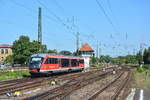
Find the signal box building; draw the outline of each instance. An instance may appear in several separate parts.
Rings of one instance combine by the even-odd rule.
[[[85,56],[92,57],[94,54],[94,50],[86,43],[87,44],[83,44],[81,48],[80,47],[79,52],[81,56]]]
[[[87,44],[83,44],[81,48],[79,49],[79,53],[84,59],[85,65],[85,69],[89,68],[90,67],[89,63],[90,65],[90,57],[94,56],[94,50],[86,43]]]
[[[0,46],[0,63],[3,63],[7,56],[12,55],[12,46],[11,45],[3,44],[1,45]]]

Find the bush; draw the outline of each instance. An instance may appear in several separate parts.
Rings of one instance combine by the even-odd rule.
[[[14,72],[10,71],[0,71],[0,80],[4,80],[13,79],[21,78],[30,76],[30,74],[28,70],[22,70],[18,71],[12,71]]]
[[[142,67],[140,67],[136,69],[138,70],[136,71],[140,72],[144,72],[146,70]]]
[[[142,66],[146,69],[149,69],[150,65],[149,64],[145,64]]]
[[[98,68],[102,66],[101,64],[94,64],[91,66]]]

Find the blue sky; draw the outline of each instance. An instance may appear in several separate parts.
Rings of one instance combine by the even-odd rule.
[[[105,12],[113,24],[114,28],[110,23],[95,0],[0,0],[0,13],[1,11],[0,18],[0,44],[12,44],[14,40],[18,39],[20,35],[24,35],[29,36],[31,40],[37,40],[38,11],[38,7],[42,7],[42,14],[43,44],[47,45],[48,49],[67,50],[71,51],[75,51],[76,47],[76,40],[75,35],[78,31],[80,34],[80,46],[84,43],[89,43],[92,48],[96,50],[96,46],[98,43],[101,44],[101,54],[115,56],[129,54],[127,53],[133,54],[134,50],[136,53],[140,47],[140,43],[146,43],[145,48],[149,46],[150,42],[150,15],[149,11],[150,7],[150,0],[97,0],[102,6],[104,8]]]

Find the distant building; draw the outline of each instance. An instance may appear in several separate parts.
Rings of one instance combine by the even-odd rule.
[[[5,60],[7,56],[12,55],[12,46],[11,45],[3,44],[1,45],[0,46],[0,63],[1,63]]]
[[[85,69],[88,69],[90,66],[90,57],[94,56],[94,50],[86,43],[87,44],[83,44],[82,46],[79,50],[79,54],[84,58],[85,66],[84,65]]]

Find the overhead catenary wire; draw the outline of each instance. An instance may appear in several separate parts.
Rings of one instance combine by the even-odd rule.
[[[75,25],[74,21],[75,19],[73,15],[72,22],[72,26],[69,26],[65,23],[64,23],[62,19],[53,12],[43,3],[39,0],[37,0],[38,3],[43,6],[46,10],[51,12],[51,13],[61,24],[69,30],[73,32],[71,32],[76,38],[78,31],[79,33],[79,29],[77,25]],[[89,38],[89,36],[85,36],[86,35],[82,33],[81,35],[84,35],[85,37]],[[73,28],[76,28],[77,30],[77,32],[74,31]]]
[[[105,16],[107,20],[112,27],[116,33],[120,33],[119,32],[113,23],[110,17],[108,16],[100,2],[97,0],[96,1],[96,2],[98,6]]]
[[[51,13],[47,15],[43,14],[43,18],[44,17],[51,20],[55,22],[59,22],[60,23],[64,26],[70,31],[72,31],[73,35],[76,36],[76,32],[73,32],[73,30],[69,28],[71,27],[69,26],[65,23],[64,22],[61,18],[54,13],[47,7],[45,6],[47,5],[42,5],[42,7],[43,7],[49,11],[50,13],[51,11]],[[27,6],[26,6],[22,3],[17,2],[14,0],[9,0],[13,3],[12,4],[18,5],[17,6],[21,7],[26,10],[32,15],[35,17],[34,15],[36,14],[36,15],[38,14],[34,11],[35,10],[31,8]],[[90,37],[92,36],[82,33],[81,36],[83,34],[85,38],[86,36],[88,39],[87,40],[91,39],[92,40],[96,40],[92,38],[94,37]],[[52,17],[49,15],[52,14]],[[39,2],[43,4],[41,1]]]
[[[69,30],[72,31],[71,34],[72,32],[75,37],[77,34],[78,31],[79,33],[79,27],[75,24],[74,20],[75,22],[75,18],[73,15],[72,20],[72,26],[69,26],[65,23],[64,23],[62,19],[53,12],[44,4],[39,0],[36,1],[40,4],[46,9],[51,12],[52,15],[64,26]],[[81,33],[83,34],[80,33],[80,35],[85,35],[83,36],[88,38],[88,41],[91,37],[89,35],[85,34]],[[77,32],[76,32],[72,29],[76,28],[77,30]],[[92,40],[93,40],[93,39],[92,38]]]
[[[118,27],[117,27],[119,30],[119,26],[120,27],[117,19],[112,9],[112,7],[110,3],[110,0],[107,0],[108,7],[112,15],[112,17]]]
[[[64,23],[62,19],[53,12],[43,3],[39,0],[35,0],[41,5],[54,16],[57,21],[59,22],[68,29],[71,30],[71,27],[69,26],[65,23]]]
[[[51,1],[62,11],[64,11],[64,8],[56,1],[58,0],[49,0]]]
[[[8,0],[12,2],[12,4],[14,4],[20,7],[21,7],[27,11],[28,11],[29,14],[34,17],[33,14],[33,13],[37,14],[33,9],[28,7],[23,4],[19,3],[14,0]],[[43,14],[43,18],[44,17],[51,20],[51,21],[56,22],[57,20],[48,15]],[[32,13],[29,13],[30,12]]]
[[[47,18],[48,19],[54,22],[59,22],[60,24],[63,25],[65,28],[68,29],[69,31],[73,31],[73,30],[71,30],[70,26],[67,25],[66,23],[63,22],[60,17],[55,14],[54,12],[53,12],[45,6],[40,0],[36,0],[41,6],[44,7],[47,11],[52,12],[50,14],[52,14],[53,17],[50,16],[48,15],[43,14],[43,17]],[[32,13],[29,14],[33,15],[33,11],[35,13],[35,11],[34,10],[23,5],[23,4],[21,4],[13,0],[10,0],[14,4],[25,9],[25,10],[28,10],[29,12],[32,12]],[[76,34],[74,32],[71,32],[75,36]],[[55,17],[53,18],[53,17]]]
[[[61,20],[61,18],[54,13],[44,5],[41,1],[37,0],[37,2],[50,12],[51,12],[51,13],[54,18],[51,17],[51,16],[43,14],[44,17],[51,20],[51,21],[55,22],[59,22],[60,23],[68,29],[70,30],[71,28]],[[33,12],[35,13],[36,12],[32,9],[27,7],[22,4],[19,3],[14,0],[10,0],[12,3],[18,6],[23,8],[29,12],[32,12],[32,13],[29,14],[32,16],[33,16]],[[74,33],[74,35],[75,35],[75,34]]]
[[[110,2],[110,0],[107,0],[108,7],[112,15],[112,17],[114,20],[118,29],[120,29],[120,27],[117,19],[112,9]],[[128,34],[126,32],[125,38],[127,42],[128,39]],[[128,48],[126,48],[126,49],[128,53]]]
[[[112,27],[113,29],[116,33],[120,33],[120,27],[118,22],[114,14],[110,3],[109,0],[107,0],[108,6],[109,9],[112,15],[113,19],[116,24],[114,24],[110,17],[110,15],[109,17],[102,5],[100,1],[99,3],[99,0],[96,0],[96,2],[98,6],[105,16],[105,17],[109,23]],[[114,38],[112,34],[111,33],[110,37],[112,40]],[[125,39],[126,38],[127,41],[128,36],[126,35]],[[120,46],[119,45],[119,47],[120,47]]]
[[[23,4],[19,3],[14,0],[10,0],[11,4],[15,5],[22,8],[28,12],[28,15],[29,13],[32,17],[36,17],[33,15],[37,15],[37,14],[34,10],[34,9],[28,7]],[[42,14],[42,16],[48,19],[48,22],[50,20],[54,22],[57,22],[57,20],[48,15]],[[49,36],[46,36],[47,37],[43,37],[49,39]],[[33,26],[29,26],[32,27],[33,30]],[[42,35],[45,36],[46,34]]]
[[[72,30],[75,29],[77,30],[77,32],[73,32],[73,33],[76,37],[76,33],[79,32],[79,28],[75,23],[75,15],[74,17],[73,15],[71,20],[67,19],[67,22],[72,22],[72,25],[70,26],[70,30],[74,31]],[[91,38],[90,35],[84,34],[82,31],[82,35],[80,31],[80,34],[81,35],[87,38],[87,40],[92,39],[93,40],[92,36]],[[56,0],[55,1],[56,5],[58,8],[62,8],[58,3]],[[39,2],[39,0],[37,1],[44,6],[45,6],[48,11],[48,8],[41,2]],[[55,17],[57,15],[53,13]],[[59,17],[59,19],[60,19],[60,18]]]

